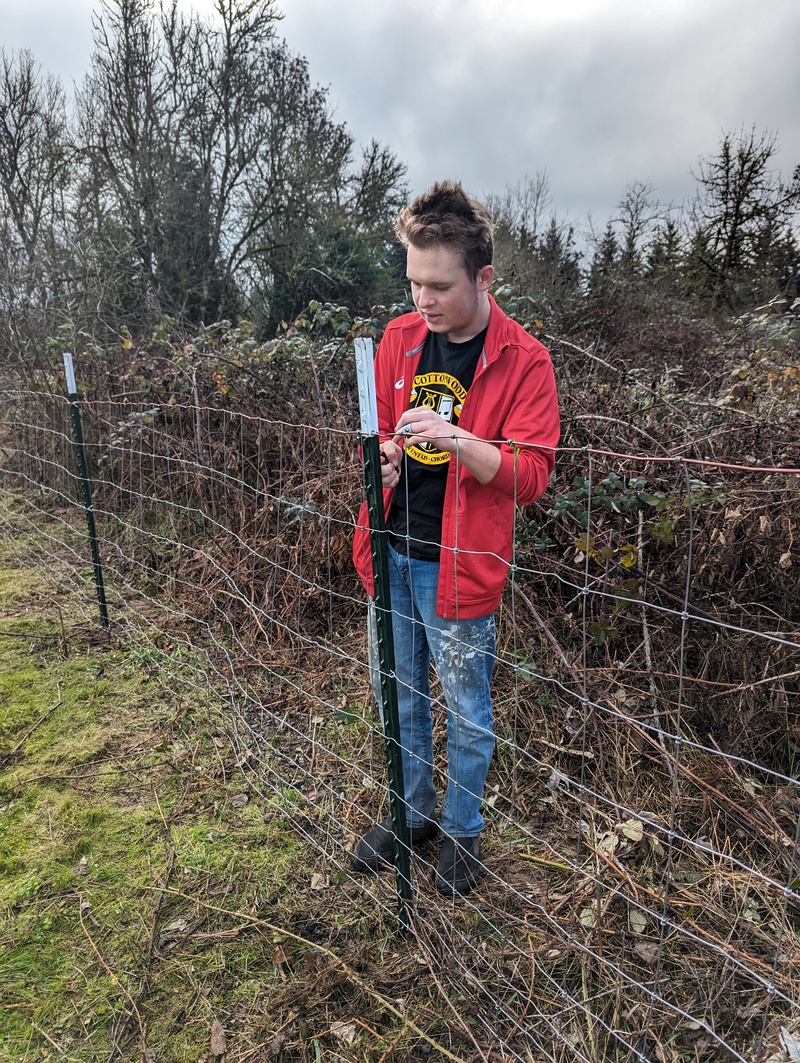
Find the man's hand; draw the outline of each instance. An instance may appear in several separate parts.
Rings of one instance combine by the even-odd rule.
[[[428,407],[421,406],[405,411],[395,427],[395,439],[402,439],[405,446],[417,443],[431,443],[439,449],[457,455],[458,460],[483,484],[489,483],[497,473],[501,463],[501,455],[498,447],[445,420]]]
[[[382,485],[384,489],[394,488],[398,483],[400,476],[400,465],[402,458],[402,449],[394,442],[390,440],[381,444],[380,448],[381,454],[381,463]]]
[[[457,447],[458,430],[448,421],[436,414],[432,408],[421,406],[404,411],[395,429],[395,439],[402,438],[405,445],[427,442],[432,444],[441,450],[453,452]]]

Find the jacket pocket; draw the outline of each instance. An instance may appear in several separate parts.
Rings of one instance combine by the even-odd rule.
[[[498,597],[501,592],[508,573],[513,543],[513,509],[509,513],[492,499],[471,507],[467,513],[460,516],[455,532],[455,567],[459,599],[466,602]]]

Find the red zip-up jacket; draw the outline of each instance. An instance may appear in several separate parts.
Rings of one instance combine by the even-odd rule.
[[[485,343],[457,424],[479,438],[499,444],[502,464],[489,484],[483,484],[453,455],[449,463],[444,502],[436,613],[445,619],[474,618],[492,613],[499,603],[512,556],[515,504],[528,505],[543,494],[555,464],[555,450],[559,437],[559,419],[555,381],[549,354],[544,346],[503,313],[491,297],[491,312]],[[416,312],[396,318],[386,329],[375,358],[375,376],[380,440],[389,439],[402,413],[410,407],[410,391],[429,328]],[[358,516],[352,558],[368,594],[374,594],[367,508],[364,502]],[[393,490],[384,490],[385,514],[389,512]]]

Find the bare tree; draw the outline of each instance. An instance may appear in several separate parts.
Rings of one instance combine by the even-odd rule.
[[[333,218],[356,229],[390,209],[404,170],[387,151],[374,144],[361,171],[351,172],[353,137],[331,114],[326,91],[311,84],[306,59],[293,55],[275,35],[278,18],[271,0],[217,0],[215,21],[181,13],[176,3],[156,9],[151,0],[106,0],[95,21],[95,50],[90,73],[79,96],[79,132],[84,147],[86,224],[105,236],[120,228],[112,243],[126,246],[133,259],[127,300],[136,325],[165,312],[196,323],[242,312],[253,298],[268,303],[262,316],[272,328],[314,287],[309,278],[326,276],[318,261],[320,240],[337,231]]]
[[[540,238],[547,218],[552,211],[552,198],[548,174],[544,171],[538,171],[533,175],[526,173],[521,179],[507,185],[502,194],[489,197],[487,203],[493,215],[500,236],[505,230],[517,248],[532,248]]]
[[[495,220],[495,266],[498,277],[510,283],[539,304],[540,310],[577,293],[580,283],[579,254],[576,250],[574,228],[566,219],[558,217],[553,207],[548,175],[542,171],[533,175],[527,174],[520,180],[507,186],[503,194],[488,197],[487,202]]]
[[[43,316],[52,311],[63,289],[62,269],[66,252],[65,201],[69,169],[69,153],[66,132],[66,99],[59,80],[42,74],[29,51],[8,54],[0,47],[0,316],[6,337],[15,336],[15,342],[24,344],[40,327]]]
[[[617,207],[618,212],[614,220],[621,230],[619,269],[624,277],[632,278],[640,275],[643,268],[645,247],[651,238],[658,223],[663,221],[667,213],[666,209],[655,197],[655,188],[650,182],[635,181],[628,185]]]

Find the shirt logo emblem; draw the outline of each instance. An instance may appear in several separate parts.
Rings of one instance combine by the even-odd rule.
[[[416,376],[410,398],[411,408],[430,408],[441,417],[452,424],[458,422],[467,392],[456,378],[446,372],[434,372]],[[447,464],[451,459],[451,452],[441,450],[432,443],[423,442],[406,447],[407,456],[428,466],[437,466]]]

